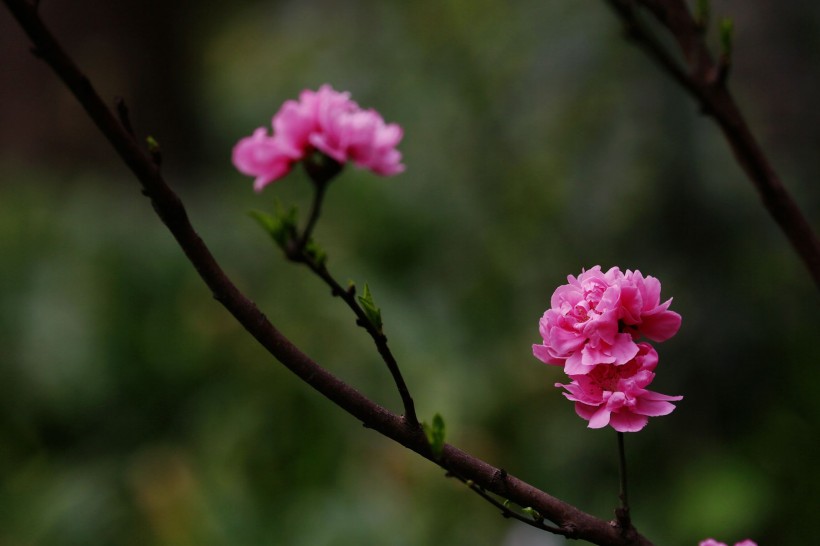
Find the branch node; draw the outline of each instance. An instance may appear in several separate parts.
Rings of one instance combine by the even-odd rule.
[[[722,88],[726,86],[726,81],[727,81],[731,66],[731,59],[729,55],[725,53],[722,53],[709,78],[709,84],[714,87],[718,87]]]
[[[118,95],[115,99],[115,104],[120,123],[129,135],[133,138],[135,135],[130,119],[129,111],[124,99]]]
[[[492,479],[492,483],[497,485],[504,493],[506,496],[508,489],[508,485],[506,479],[508,475],[507,471],[504,469],[497,469]]]
[[[579,538],[578,528],[574,523],[570,522],[561,525],[560,527],[561,533],[568,539],[575,539]]]

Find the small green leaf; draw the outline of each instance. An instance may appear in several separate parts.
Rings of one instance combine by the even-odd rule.
[[[435,457],[440,457],[445,443],[445,426],[443,418],[440,414],[436,413],[433,418],[432,425],[428,425],[426,422],[422,424],[424,431],[426,435],[432,451]]]
[[[296,208],[293,207],[286,211],[278,201],[275,202],[275,214],[271,215],[261,211],[253,210],[248,213],[274,240],[283,250],[287,248],[288,242],[295,237],[296,231]]]
[[[502,505],[504,506],[502,507],[509,509],[510,505],[511,505],[511,501],[509,499],[505,499]]]
[[[156,153],[160,151],[160,146],[157,140],[152,136],[150,135],[146,137],[146,142],[150,153]]]
[[[366,282],[362,295],[358,296],[358,300],[361,305],[364,312],[371,324],[380,332],[382,331],[382,320],[380,310],[375,304],[367,283]]]
[[[317,244],[315,240],[311,238],[305,246],[305,252],[317,265],[322,266],[326,263],[327,259],[327,255],[325,251]]]
[[[280,220],[284,226],[295,234],[296,232],[298,221],[298,209],[294,205],[286,209],[284,204],[277,198],[274,201],[275,216],[280,219]]]
[[[534,520],[541,520],[542,518],[540,513],[536,510],[531,507],[524,507],[526,508],[522,508],[522,511],[527,514]]]
[[[720,38],[722,53],[727,57],[731,57],[733,48],[733,44],[734,26],[732,18],[723,18],[720,22]]]
[[[278,222],[276,218],[264,212],[257,210],[252,210],[247,213],[250,217],[257,221],[258,224],[269,233],[274,230]]]

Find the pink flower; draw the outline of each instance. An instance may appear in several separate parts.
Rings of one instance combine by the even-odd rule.
[[[232,155],[232,159],[235,166],[241,173],[256,177],[254,184],[254,189],[259,192],[268,184],[282,177],[290,171],[292,162],[296,159],[293,153],[279,141],[267,135],[267,129],[259,128],[254,131],[252,136],[243,138],[235,145]]]
[[[640,272],[627,270],[621,283],[621,298],[622,322],[635,339],[641,335],[651,340],[659,342],[667,340],[676,334],[681,324],[681,318],[679,314],[667,310],[673,300],[671,298],[664,303],[660,304],[660,294],[661,286],[659,281],[651,276],[644,277]]]
[[[666,415],[672,412],[675,406],[669,402],[681,400],[683,396],[669,396],[645,389],[655,377],[654,370],[658,361],[657,352],[647,343],[641,342],[636,345],[638,350],[636,356],[627,363],[617,366],[602,364],[595,366],[586,374],[570,375],[571,382],[567,385],[556,383],[556,387],[563,387],[566,391],[563,396],[575,403],[576,414],[589,421],[588,428],[600,428],[610,425],[619,432],[635,432],[640,430],[648,423],[648,417]]]
[[[291,100],[285,102],[273,118],[274,135],[270,138],[264,128],[257,129],[252,136],[240,140],[233,150],[233,162],[239,171],[256,177],[255,188],[258,192],[268,184],[286,175],[295,163],[310,157],[313,152],[318,150],[340,164],[350,161],[359,167],[368,169],[377,174],[388,176],[402,173],[401,154],[396,148],[403,135],[401,127],[395,124],[387,124],[375,110],[363,110],[351,99],[349,93],[335,91],[328,85],[323,85],[318,91],[304,90],[297,101]]]
[[[719,542],[712,538],[707,538],[706,540],[702,540],[698,546],[727,546],[724,542]],[[757,546],[757,543],[747,539],[740,542],[736,542],[734,546]]]
[[[672,299],[660,304],[660,282],[652,276],[643,277],[639,271],[622,273],[616,266],[604,273],[598,265],[576,277],[568,275],[568,284],[557,287],[551,299],[551,308],[545,312],[539,323],[543,344],[533,346],[533,354],[545,363],[564,366],[565,373],[572,375],[589,373],[598,364],[622,365],[634,358],[638,350],[635,340],[642,335],[654,341],[663,341],[674,335],[680,327],[680,315],[668,310]]]

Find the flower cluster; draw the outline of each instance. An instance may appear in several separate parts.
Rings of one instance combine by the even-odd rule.
[[[534,355],[546,364],[561,365],[571,380],[569,384],[555,383],[566,390],[565,397],[574,402],[577,414],[588,421],[591,429],[610,425],[621,433],[642,430],[650,416],[666,415],[675,408],[670,402],[680,400],[681,396],[668,396],[645,389],[653,381],[658,360],[657,352],[649,343],[637,341],[642,337],[658,342],[669,339],[679,330],[681,316],[668,309],[672,299],[660,303],[660,283],[656,278],[629,270],[622,272],[616,266],[605,272],[597,265],[576,277],[569,275],[568,284],[557,287],[551,299],[551,306],[541,318],[539,330],[544,343],[532,346]]]
[[[712,538],[708,538],[700,542],[699,546],[729,546],[724,542],[719,542]],[[735,546],[757,546],[757,543],[748,539],[735,543]]]
[[[323,85],[318,91],[304,90],[297,101],[287,100],[273,117],[273,134],[269,136],[267,128],[261,127],[256,129],[251,136],[241,139],[234,147],[232,157],[234,165],[241,173],[256,177],[254,187],[257,192],[287,174],[295,163],[308,158],[317,150],[341,165],[349,161],[358,166],[386,176],[398,174],[404,170],[401,160],[401,153],[395,148],[404,135],[401,127],[395,124],[386,124],[380,114],[373,110],[363,110],[352,100],[348,92],[337,92],[328,85]]]

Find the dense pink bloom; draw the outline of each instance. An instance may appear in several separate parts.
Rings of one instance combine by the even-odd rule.
[[[680,400],[683,396],[669,396],[645,389],[655,378],[654,370],[658,361],[657,353],[648,343],[642,342],[636,345],[638,351],[633,359],[622,365],[598,364],[585,374],[570,375],[571,383],[565,385],[556,382],[556,387],[563,387],[566,391],[563,396],[575,403],[576,414],[589,421],[588,428],[600,428],[610,425],[619,432],[635,432],[641,430],[647,423],[648,417],[666,415],[672,412],[675,406],[669,402]]]
[[[635,339],[643,336],[655,341],[663,341],[673,336],[680,327],[681,317],[668,309],[672,299],[660,304],[660,282],[652,276],[645,277],[638,271],[622,273],[616,266],[604,273],[598,265],[576,276],[568,275],[568,284],[559,286],[552,295],[551,306],[541,318],[539,328],[544,344],[533,345],[533,354],[545,363],[564,366],[565,373],[572,375],[589,373],[597,364],[623,365],[633,359],[639,351]]]
[[[723,542],[719,542],[712,538],[708,538],[700,542],[697,546],[727,546],[727,544]],[[734,546],[757,546],[757,543],[748,539],[740,542],[736,542]]]
[[[285,102],[273,118],[273,136],[268,136],[264,128],[257,129],[251,137],[242,138],[233,149],[233,164],[242,172],[256,177],[255,187],[257,191],[288,173],[294,163],[305,159],[317,150],[341,164],[351,161],[358,166],[386,176],[398,174],[404,170],[401,160],[401,154],[396,148],[403,135],[401,127],[395,124],[386,124],[380,114],[373,110],[363,110],[351,99],[349,93],[335,91],[328,85],[324,85],[318,91],[304,90],[297,101],[291,100]]]

